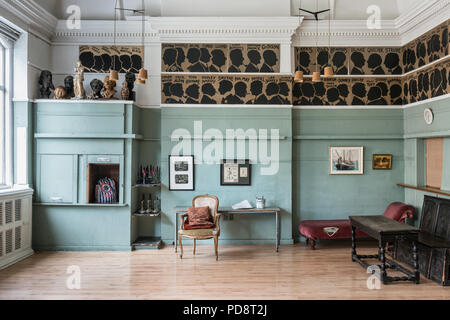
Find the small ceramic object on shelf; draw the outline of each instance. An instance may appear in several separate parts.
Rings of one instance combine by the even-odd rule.
[[[54,93],[54,99],[59,99],[57,100],[64,99],[66,96],[66,91],[65,87],[61,86],[59,86],[55,88]]]
[[[86,97],[84,88],[83,84],[84,78],[84,68],[82,65],[81,61],[78,61],[77,64],[76,68],[74,68],[75,75],[74,80],[74,91],[75,99],[83,99]]]
[[[265,201],[264,197],[256,197],[256,208],[259,209],[264,209],[265,207]]]
[[[70,99],[75,97],[74,90],[74,80],[73,76],[69,75],[64,78],[64,86],[66,93],[65,97],[66,99]]]
[[[131,72],[127,72],[125,76],[125,80],[127,83],[127,84],[129,91],[129,96],[127,100],[135,101],[135,92],[133,91],[134,85],[135,80],[136,82],[136,76],[135,74]]]
[[[98,79],[94,79],[90,82],[91,90],[92,88],[92,93],[87,97],[90,99],[101,99],[102,97],[103,83]]]
[[[156,197],[155,201],[154,199],[153,213],[155,213],[155,214],[159,212],[160,210],[160,201],[158,197]]]
[[[121,96],[122,100],[129,100],[130,90],[128,88],[128,84],[125,80],[123,83],[123,85],[121,91]]]
[[[146,213],[145,206],[145,196],[143,193],[142,199],[140,204],[140,208],[139,213],[143,214]]]
[[[148,214],[153,213],[152,204],[152,198],[151,194],[149,194],[147,202],[147,208],[146,213]]]
[[[40,75],[39,79],[40,91],[41,98],[48,99],[50,99],[49,98],[51,94],[51,90],[54,90],[54,86],[52,82],[52,74],[51,72],[47,70],[43,70]]]
[[[112,80],[111,81],[109,76],[106,76],[104,80],[104,87],[103,94],[103,98],[108,99],[113,99],[117,91],[114,89],[116,86],[116,81]]]

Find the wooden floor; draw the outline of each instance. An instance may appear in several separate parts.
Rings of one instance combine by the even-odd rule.
[[[215,261],[213,247],[209,245],[197,246],[197,255],[192,256],[192,246],[185,246],[185,254],[182,260],[174,253],[172,245],[160,250],[124,252],[48,252],[38,253],[10,267],[0,271],[0,299],[415,299],[450,299],[450,287],[443,287],[427,279],[423,279],[419,285],[402,282],[383,286],[378,290],[368,290],[366,283],[369,274],[359,265],[350,260],[350,244],[346,242],[318,244],[318,250],[313,251],[301,244],[282,246],[279,253],[274,253],[274,246],[219,246],[219,261]],[[67,268],[71,265],[78,265],[81,270],[81,288],[71,290],[66,288]],[[372,243],[366,243],[360,253],[373,252],[375,247]]]

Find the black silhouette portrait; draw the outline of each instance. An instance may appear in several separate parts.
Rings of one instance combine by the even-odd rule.
[[[408,59],[407,57],[409,67],[408,70],[409,71],[413,70],[415,66],[417,60],[416,59],[416,54],[414,50],[412,50],[408,49],[407,51],[408,55]]]
[[[97,70],[99,71],[103,70],[103,62],[101,56],[94,56],[94,64],[92,68],[93,70]],[[117,69],[117,65],[115,69],[116,71],[121,70],[119,69],[121,68]],[[115,64],[120,66],[120,63],[117,63]],[[113,68],[115,66],[112,66],[112,70]],[[116,58],[117,59],[118,59],[117,55]]]
[[[409,87],[407,82],[405,81],[403,85],[403,104],[408,104],[409,102]]]
[[[298,60],[298,67],[297,69],[303,72],[305,75],[310,73],[309,68],[311,62],[309,53],[302,51],[299,53]]]
[[[391,52],[385,55],[384,64],[389,74],[400,74],[402,73],[402,69],[400,65],[400,58],[398,54],[396,53]]]
[[[443,94],[443,92],[441,86],[442,78],[442,74],[439,69],[435,69],[432,73],[431,78],[431,93],[432,97],[435,97]]]
[[[183,100],[184,92],[182,83],[175,83],[170,86],[170,91],[172,102],[170,103],[183,103]]]
[[[339,100],[339,92],[337,88],[333,87],[331,88],[329,88],[326,93],[327,93],[327,104],[330,105],[336,105]]]
[[[332,63],[334,67],[333,70],[336,75],[346,75],[348,74],[348,70],[346,65],[347,59],[346,55],[344,52],[338,51],[336,52],[335,52],[332,58]]]
[[[234,49],[230,51],[230,55],[231,65],[228,70],[228,72],[240,72],[240,68],[242,65],[244,60],[241,49]]]
[[[221,80],[219,84],[219,93],[223,96],[228,92],[229,92],[232,90],[233,86],[232,82],[228,80]],[[222,99],[222,104],[224,103],[224,99]]]
[[[365,105],[365,100],[367,92],[366,89],[365,84],[360,82],[357,82],[353,84],[352,89],[352,93],[354,96],[352,101],[352,105]]]
[[[225,103],[228,104],[242,104],[244,103],[243,98],[245,98],[247,94],[247,87],[246,83],[242,81],[239,81],[235,83],[234,88],[234,94],[229,94],[225,99]]]
[[[165,70],[168,72],[178,72],[182,71],[182,69],[177,63],[177,59],[178,53],[177,49],[173,48],[167,48],[164,52],[163,57],[163,61],[165,65]]]
[[[318,53],[317,58],[317,62],[319,66],[321,74],[323,74],[324,70],[324,69],[328,64],[329,60],[328,56],[328,52],[326,50],[322,50]]]
[[[351,75],[363,75],[364,73],[363,68],[366,62],[364,57],[363,53],[359,52],[356,51],[351,54],[351,61],[352,61],[354,66],[353,67],[351,71]]]
[[[216,91],[212,83],[207,83],[203,84],[201,89],[203,94],[202,98],[200,102],[202,104],[217,104],[217,103],[213,98],[213,97],[216,93]]]
[[[218,49],[215,49],[211,51],[212,57],[212,64],[209,69],[210,72],[221,72],[222,68],[225,64],[226,63],[226,59],[225,55],[223,51]]]
[[[285,82],[280,82],[279,85],[279,89],[280,99],[281,99],[283,104],[287,104],[287,105],[291,104],[290,95],[290,90],[289,85]]]
[[[247,66],[245,70],[245,72],[259,72],[259,70],[258,65],[259,65],[261,61],[261,57],[260,53],[256,50],[249,50],[247,54],[248,58],[249,58],[250,62]]]
[[[269,99],[269,104],[282,104],[282,100],[279,95],[280,88],[279,87],[278,83],[274,82],[269,82],[266,87],[266,94]]]
[[[266,96],[263,93],[263,85],[262,81],[258,80],[256,80],[251,83],[250,88],[250,92],[254,97],[253,99],[248,102],[248,104],[268,104],[268,100]]]
[[[134,73],[138,73],[139,71],[142,67],[142,60],[141,56],[140,56],[136,54],[132,54],[130,57],[131,61],[131,68],[132,69],[128,70]]]
[[[294,105],[300,105],[301,103],[302,92],[301,89],[301,83],[295,83],[293,87],[293,94],[294,102],[293,100]]]
[[[392,105],[402,105],[402,96],[401,98],[402,92],[402,87],[398,84],[394,84],[389,88],[389,92],[390,100]]]
[[[313,83],[305,82],[304,82],[301,87],[301,90],[303,94],[302,96],[301,103],[303,105],[311,105],[312,103],[312,99],[314,96],[314,88],[312,84]]]
[[[426,47],[424,43],[420,42],[416,44],[416,53],[418,60],[419,58],[418,65],[419,67],[424,66],[426,63],[425,59],[426,57]]]
[[[170,88],[172,84],[172,82],[167,82],[163,83],[163,85],[162,92],[164,96],[169,97],[170,97],[171,94],[170,89]]]
[[[449,37],[448,28],[446,28],[442,31],[441,40],[441,50],[444,56],[448,55]]]
[[[187,87],[185,92],[186,94],[186,104],[197,104],[200,102],[198,101],[200,92],[199,91],[199,85],[194,83]]]
[[[384,87],[386,90],[386,95],[387,93],[387,85],[386,87],[380,86],[376,85],[378,86],[371,87],[368,92],[367,96],[368,100],[368,105],[387,105],[387,101],[383,98],[383,93]]]
[[[120,72],[125,73],[123,72],[133,71],[131,70],[132,64],[131,57],[128,55],[121,55],[119,60],[120,60],[121,69]]]
[[[176,58],[177,69],[178,67],[180,71],[184,71],[182,67],[182,64],[185,62],[186,58],[185,53],[183,49],[184,48],[179,47],[177,49],[176,47],[177,53],[177,60]]]
[[[209,66],[211,59],[211,54],[210,54],[208,49],[206,48],[202,48],[200,49],[201,53],[200,58],[200,62],[204,70],[204,72],[208,72],[209,70]]]
[[[79,59],[82,63],[83,66],[89,70],[90,69],[94,66],[95,62],[93,53],[88,51],[89,52],[83,52],[79,55]]]
[[[417,81],[415,79],[411,79],[409,83],[409,89],[410,103],[418,102],[417,101]]]
[[[438,59],[439,59],[439,54],[441,46],[441,42],[440,37],[438,34],[434,34],[429,41],[428,48],[429,62],[432,62]]]
[[[197,48],[192,47],[191,49],[190,47],[187,53],[187,58],[190,64],[191,65],[187,69],[191,72],[205,72],[204,68],[200,61],[201,51]]]
[[[385,74],[385,73],[381,65],[382,63],[382,59],[380,55],[376,53],[374,53],[370,55],[367,61],[368,66],[371,70],[371,74],[377,75],[381,75]]]
[[[348,84],[339,84],[337,87],[339,94],[339,102],[336,104],[339,105],[347,105],[347,104],[346,100],[349,94]]]
[[[111,61],[111,56],[107,54],[103,54],[102,53],[101,58],[103,62],[103,72],[107,73],[108,72],[109,72],[111,68],[111,64],[112,60]]]
[[[278,60],[278,59],[274,51],[269,49],[263,52],[263,56],[264,62],[260,70],[260,72],[267,72],[269,73],[274,72],[274,66],[277,64]]]
[[[312,100],[312,104],[315,105],[323,105],[323,96],[325,95],[326,91],[324,84],[324,82],[314,82],[313,85],[314,90],[315,94]]]

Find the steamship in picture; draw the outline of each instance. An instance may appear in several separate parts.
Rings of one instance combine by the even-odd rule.
[[[343,149],[340,153],[338,150],[334,150],[335,154],[335,158],[334,163],[335,169],[340,171],[345,170],[349,170],[351,171],[358,170],[357,152],[354,150],[347,150]]]

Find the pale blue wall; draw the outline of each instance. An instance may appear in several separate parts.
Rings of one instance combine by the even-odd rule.
[[[293,143],[293,222],[295,239],[299,239],[298,225],[301,220],[316,219],[347,219],[349,215],[359,215],[382,214],[387,205],[392,201],[404,201],[404,190],[395,185],[403,181],[404,175],[403,141],[402,137],[403,127],[403,117],[401,109],[365,110],[307,110],[293,110],[293,128],[295,139]],[[329,175],[329,146],[364,146],[364,175]],[[372,154],[393,154],[392,170],[372,170]]]
[[[173,238],[174,230],[174,222],[173,207],[177,205],[189,205],[195,195],[206,194],[211,194],[219,196],[220,206],[229,206],[247,198],[254,206],[256,196],[263,196],[267,199],[266,206],[277,206],[282,208],[281,221],[281,243],[292,243],[292,194],[291,189],[292,179],[291,155],[292,151],[291,108],[189,108],[185,107],[175,108],[162,108],[161,125],[162,150],[161,155],[163,181],[162,198],[162,206],[163,212],[161,226],[161,236],[164,241],[171,243]],[[193,134],[194,121],[202,121],[204,133],[208,128],[218,128],[225,136],[225,129],[232,129],[280,129],[279,135],[286,138],[279,141],[280,159],[280,165],[278,173],[272,176],[264,176],[260,174],[260,164],[252,164],[251,186],[220,186],[220,164],[196,164],[195,169],[195,191],[168,191],[168,157],[173,147],[178,142],[172,142],[169,138],[174,129],[181,128],[186,128]],[[236,217],[232,220],[222,220],[220,243],[272,243],[275,236],[275,216],[260,215],[251,217]],[[205,147],[210,142],[202,142]]]

